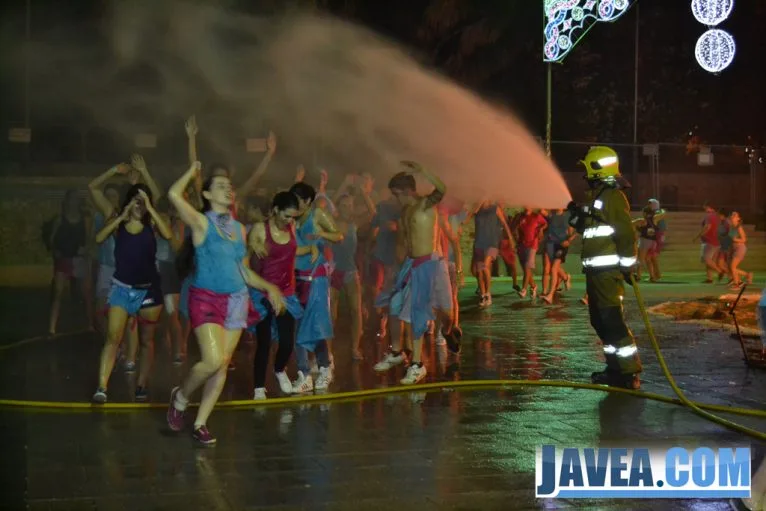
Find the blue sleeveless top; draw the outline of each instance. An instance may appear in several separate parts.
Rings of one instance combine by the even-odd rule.
[[[204,241],[200,245],[195,247],[195,270],[191,282],[191,286],[222,294],[230,294],[242,291],[247,287],[243,276],[240,271],[240,266],[247,253],[246,244],[242,237],[242,224],[227,215],[223,217],[228,217],[226,228],[229,229],[234,239],[225,238],[216,226],[218,215],[209,211],[206,215],[208,219],[208,227]]]
[[[344,236],[344,239],[340,242],[332,245],[333,258],[335,265],[335,269],[346,272],[357,271],[355,257],[357,249],[357,227],[353,224],[349,224],[347,231]]]
[[[312,209],[306,221],[300,226],[296,228],[296,236],[298,247],[317,245],[319,252],[319,256],[317,260],[313,265],[311,262],[311,253],[301,255],[296,257],[296,270],[305,271],[311,270],[316,266],[326,263],[323,251],[324,247],[323,240],[308,239],[308,236],[315,233],[314,216],[315,210]]]
[[[138,286],[156,283],[159,277],[156,265],[156,242],[154,230],[150,225],[144,225],[142,231],[136,234],[132,234],[125,228],[125,223],[121,223],[114,234],[115,242],[114,256],[115,260],[115,266],[114,279],[131,286]]]

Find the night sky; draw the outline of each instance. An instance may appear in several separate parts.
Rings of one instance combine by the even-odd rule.
[[[639,142],[685,142],[689,130],[695,128],[703,141],[713,144],[747,144],[749,135],[759,144],[766,142],[766,70],[764,66],[766,51],[766,1],[736,0],[732,17],[720,26],[734,35],[738,48],[734,63],[719,76],[709,74],[698,66],[694,58],[694,43],[706,29],[693,18],[688,0],[638,0],[627,14],[613,24],[598,24],[562,65],[554,65],[554,110],[553,139],[631,143],[633,135],[634,37],[636,5],[640,6],[639,109]],[[320,8],[369,27],[409,47],[425,63],[441,71],[493,101],[510,106],[537,136],[545,136],[545,65],[542,61],[543,23],[542,0],[405,0],[379,1],[365,0],[316,0]],[[53,31],[67,30],[81,41],[102,45],[104,38],[100,22],[109,8],[103,0],[32,0],[32,37],[39,42]],[[24,38],[24,0],[13,0],[2,5],[3,91],[2,120],[6,127],[23,120],[22,79],[6,51],[17,46]],[[272,1],[230,2],[230,8],[253,13],[267,13],[283,2]],[[32,111],[33,127],[51,122],[42,111]],[[61,81],[67,81],[66,70],[62,70]]]

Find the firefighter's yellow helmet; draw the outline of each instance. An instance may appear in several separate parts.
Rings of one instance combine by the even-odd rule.
[[[611,148],[604,146],[595,146],[590,148],[584,159],[580,162],[585,166],[587,179],[603,179],[620,176],[619,163],[619,159],[617,153]]]

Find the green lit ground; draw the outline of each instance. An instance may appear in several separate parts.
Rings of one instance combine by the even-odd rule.
[[[541,443],[584,446],[623,444],[628,446],[666,443],[751,444],[749,440],[672,405],[581,390],[528,387],[464,392],[446,391],[393,395],[361,402],[217,411],[209,422],[220,443],[213,449],[196,449],[187,436],[171,437],[165,432],[163,411],[53,413],[10,408],[0,411],[5,438],[0,491],[8,509],[57,510],[90,509],[460,509],[721,510],[729,504],[722,501],[536,501],[534,497],[534,451]],[[450,379],[561,379],[587,382],[591,371],[602,368],[599,345],[589,326],[586,307],[578,301],[583,293],[582,277],[576,276],[575,287],[551,307],[518,298],[505,278],[494,285],[494,305],[484,312],[476,308],[472,282],[463,291],[462,304],[465,344],[459,359],[429,343],[426,351],[429,382]],[[727,332],[652,318],[669,365],[687,395],[698,401],[766,409],[766,372],[746,369],[738,343]],[[0,353],[2,398],[87,402],[94,389],[100,340],[93,334],[79,334],[26,344]],[[385,347],[368,338],[363,363],[352,363],[342,335],[334,343],[337,371],[334,392],[399,384],[401,368],[381,378],[371,368]],[[6,343],[37,335],[43,292],[5,289],[1,296],[3,337]],[[648,304],[723,293],[725,287],[699,284],[702,274],[667,275],[665,284],[644,284],[641,288]],[[643,390],[672,395],[651,351],[632,294],[625,299],[628,319],[638,339],[644,364]],[[248,399],[252,391],[252,343],[243,341],[222,399]],[[165,347],[160,346],[150,389],[150,400],[164,402],[172,385],[182,377],[185,369],[170,366]],[[134,378],[117,370],[111,379],[110,401],[130,401]],[[764,420],[736,419],[764,432]],[[78,322],[66,319],[61,329],[78,329]],[[270,395],[278,395],[271,380]]]

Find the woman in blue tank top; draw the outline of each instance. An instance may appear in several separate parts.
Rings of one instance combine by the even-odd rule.
[[[328,243],[336,243],[342,241],[344,236],[338,230],[331,216],[315,204],[316,192],[312,186],[299,181],[291,187],[290,191],[298,197],[301,214],[296,223],[296,236],[298,244],[296,263],[296,291],[300,302],[304,309],[303,317],[299,321],[296,336],[296,347],[295,352],[298,371],[298,378],[293,382],[292,393],[305,393],[314,390],[327,390],[333,379],[331,364],[330,342],[334,335],[330,305],[330,266],[324,255],[324,249]],[[308,359],[308,351],[315,354],[319,368],[319,374],[315,383],[311,374]]]
[[[231,216],[231,210],[235,199],[229,177],[215,174],[202,184],[203,213],[198,211],[184,198],[186,188],[200,172],[201,166],[197,161],[170,189],[168,195],[180,218],[191,229],[191,239],[186,242],[179,257],[179,273],[182,280],[191,274],[188,296],[188,316],[199,344],[201,361],[194,365],[182,385],[172,390],[167,416],[168,425],[172,431],[181,431],[184,426],[184,413],[192,394],[204,383],[204,388],[193,431],[193,438],[204,445],[214,444],[216,440],[207,428],[206,422],[226,382],[228,365],[248,320],[248,314],[251,310],[248,286],[264,291],[278,315],[284,308],[284,298],[277,287],[265,281],[250,269],[245,239],[245,227]]]
[[[98,388],[92,398],[95,403],[104,403],[107,399],[107,386],[128,319],[137,316],[141,319],[139,372],[136,391],[136,400],[146,400],[146,384],[152,363],[154,331],[162,309],[162,293],[155,261],[156,253],[155,229],[162,237],[169,238],[171,234],[169,227],[162,219],[153,206],[149,188],[143,184],[135,184],[127,191],[120,215],[112,218],[96,235],[96,243],[103,243],[110,235],[115,237],[115,268],[108,300],[108,309],[106,342],[102,351],[98,377],[99,381]]]

